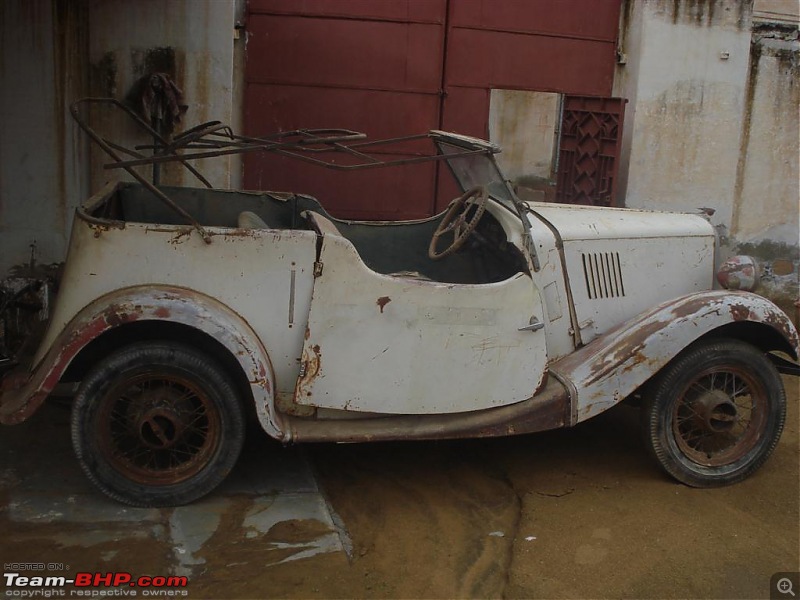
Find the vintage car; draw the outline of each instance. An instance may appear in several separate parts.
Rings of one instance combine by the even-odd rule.
[[[249,412],[268,435],[282,442],[356,442],[506,436],[574,426],[628,399],[640,400],[644,435],[657,462],[674,478],[690,486],[717,486],[739,482],[761,467],[776,446],[784,426],[786,401],[779,370],[796,371],[800,342],[791,320],[768,300],[747,291],[715,289],[715,231],[706,216],[521,201],[495,161],[496,145],[442,130],[386,143],[431,147],[431,152],[387,159],[359,134],[342,130],[300,130],[263,138],[243,138],[218,123],[207,123],[168,140],[153,132],[152,156],[136,148],[126,154],[87,125],[80,112],[89,100],[72,108],[82,127],[136,181],[110,184],[76,210],[66,263],[45,334],[34,356],[5,371],[0,418],[6,425],[25,421],[52,393],[74,392],[71,431],[76,457],[91,481],[113,499],[136,506],[180,505],[206,495],[225,478],[240,454]],[[365,222],[334,219],[315,198],[299,193],[244,192],[156,185],[138,169],[172,161],[197,170],[185,160],[255,149],[261,150],[344,170],[438,161],[454,176],[461,192],[441,215],[412,222]],[[744,258],[722,264],[718,277],[732,287],[743,287],[755,275]]]

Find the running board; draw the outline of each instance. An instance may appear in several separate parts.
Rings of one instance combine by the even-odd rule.
[[[492,437],[523,434],[560,428],[569,424],[571,409],[567,389],[554,377],[548,377],[546,385],[533,397],[511,405],[471,412],[433,415],[396,415],[350,419],[315,419],[284,415],[285,432],[283,442],[360,442],[406,440],[425,440]]]

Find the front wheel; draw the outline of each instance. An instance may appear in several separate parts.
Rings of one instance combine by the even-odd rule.
[[[642,410],[644,436],[653,454],[664,469],[677,480],[694,487],[714,487],[732,484],[743,480],[762,466],[777,445],[784,425],[786,409],[785,392],[778,372],[763,352],[748,344],[735,340],[719,339],[699,343],[664,369],[647,392]]]
[[[224,370],[207,356],[184,345],[168,342],[144,342],[125,347],[99,362],[84,379],[76,397],[72,414],[72,434],[73,446],[82,469],[98,488],[112,498],[131,505],[153,507],[186,504],[208,493],[220,483],[235,464],[242,447],[244,436],[243,412],[234,387]]]

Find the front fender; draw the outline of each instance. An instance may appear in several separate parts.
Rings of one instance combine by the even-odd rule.
[[[688,295],[663,303],[597,338],[584,347],[550,365],[551,372],[572,390],[572,424],[586,420],[610,408],[632,393],[686,347],[704,335],[726,325],[746,321],[774,329],[786,342],[786,349],[791,350],[796,360],[800,357],[800,342],[797,331],[787,316],[770,301],[760,296],[745,292],[707,291]]]
[[[250,385],[259,419],[266,432],[274,437],[280,437],[282,426],[274,407],[274,374],[267,352],[257,336],[246,322],[231,309],[210,297],[192,290],[169,286],[148,286],[126,288],[98,298],[79,312],[64,328],[32,371],[3,382],[4,386],[0,398],[0,422],[10,424],[22,422],[36,410],[53,389],[72,361],[88,344],[109,330],[129,323],[145,321],[165,321],[182,324],[206,333],[224,346],[238,362]]]

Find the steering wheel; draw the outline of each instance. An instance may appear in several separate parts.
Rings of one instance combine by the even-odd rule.
[[[428,257],[434,260],[439,260],[451,254],[460,248],[475,229],[485,211],[488,198],[488,189],[484,186],[477,186],[467,191],[461,196],[453,200],[433,235],[428,250]],[[453,231],[453,241],[442,252],[437,252],[437,247],[440,236]]]

